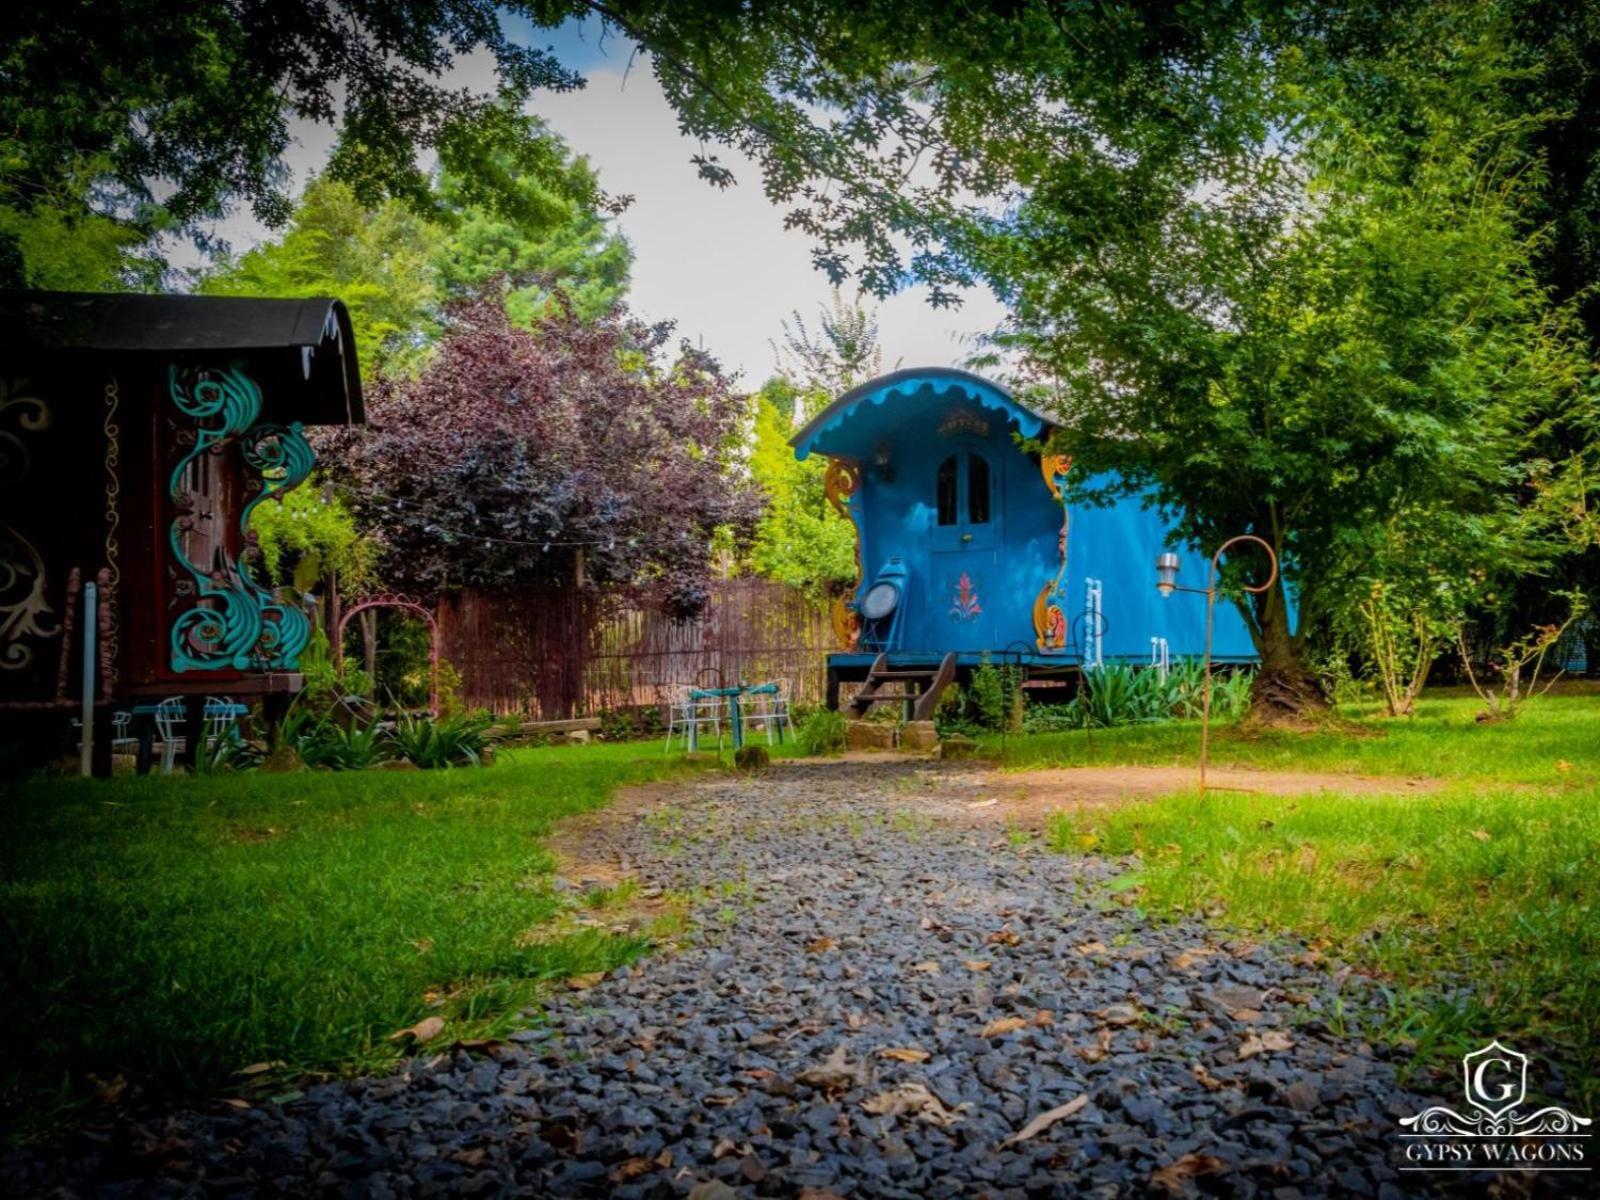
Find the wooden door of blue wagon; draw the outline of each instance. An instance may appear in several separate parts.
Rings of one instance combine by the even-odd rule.
[[[986,601],[1004,540],[1002,466],[975,445],[956,449],[941,460],[933,478],[932,524],[929,531],[930,575],[924,599],[925,650],[965,649],[980,650],[1001,644],[994,614]]]

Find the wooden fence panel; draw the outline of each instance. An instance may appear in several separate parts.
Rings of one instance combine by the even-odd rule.
[[[799,703],[820,703],[824,694],[826,657],[833,643],[826,603],[785,585],[767,580],[746,578],[713,582],[707,609],[694,621],[675,621],[656,610],[572,589],[459,592],[440,600],[439,617],[443,657],[461,674],[461,696],[466,705],[553,719],[662,703],[674,688],[717,681],[754,683],[777,678],[788,680]]]

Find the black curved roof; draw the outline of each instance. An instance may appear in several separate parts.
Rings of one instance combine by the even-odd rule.
[[[81,350],[120,354],[182,355],[236,352],[274,361],[280,378],[297,379],[306,386],[295,398],[296,418],[310,423],[353,424],[365,420],[355,344],[349,314],[343,303],[336,298],[284,299],[189,295],[80,293],[0,290],[0,343],[7,349]]]

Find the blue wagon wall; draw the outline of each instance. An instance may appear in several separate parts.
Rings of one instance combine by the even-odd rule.
[[[1154,587],[1156,556],[1165,549],[1166,526],[1158,512],[1135,497],[1104,508],[1075,505],[1064,511],[1053,459],[1047,469],[1018,446],[1016,436],[1035,437],[1047,423],[992,383],[965,372],[941,369],[902,371],[858,387],[830,406],[793,439],[798,458],[819,452],[833,460],[859,540],[862,579],[851,601],[858,598],[893,557],[907,568],[896,653],[971,657],[1022,651],[1038,662],[1150,661],[1162,648],[1173,658],[1203,654],[1205,606],[1196,596],[1161,597]],[[1243,621],[1231,604],[1218,604],[1213,653],[1220,660],[1251,661],[1255,653]],[[1207,563],[1181,548],[1180,582],[1203,587]],[[847,637],[854,617],[846,612],[835,622]]]

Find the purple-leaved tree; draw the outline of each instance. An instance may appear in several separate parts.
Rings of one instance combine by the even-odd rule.
[[[380,379],[369,392],[367,428],[333,433],[323,450],[332,478],[346,486],[355,512],[384,548],[380,572],[389,584],[431,594],[450,588],[585,583],[650,597],[676,616],[690,617],[704,606],[716,532],[726,526],[741,540],[761,513],[760,492],[730,463],[744,406],[714,358],[684,343],[669,366],[659,365],[671,324],[647,325],[620,311],[599,320],[582,321],[559,299],[531,330],[511,324],[498,296],[485,296],[451,308],[439,350],[416,379]]]

